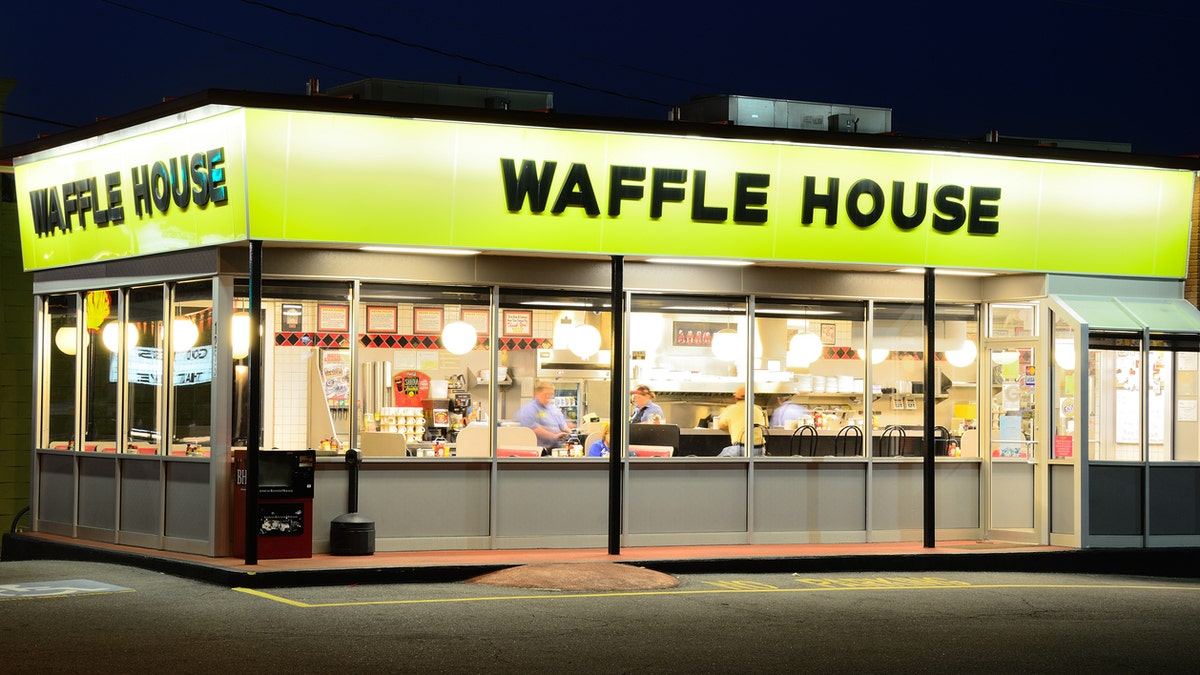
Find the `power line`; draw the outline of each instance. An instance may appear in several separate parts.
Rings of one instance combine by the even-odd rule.
[[[0,115],[8,116],[22,119],[54,125],[69,128],[78,128],[79,125],[52,120],[46,118],[18,113],[7,110],[0,109]]]
[[[595,87],[574,81],[549,76],[488,61],[397,38],[285,9],[254,0],[239,0],[244,3],[293,17],[404,46],[422,50],[439,55],[546,81],[666,108],[670,108],[672,104],[659,101],[630,95],[607,89]]]
[[[557,52],[570,57],[630,71],[636,73],[696,86],[709,90],[723,90],[723,86],[691,79],[613,60],[580,53],[560,48],[554,48]],[[393,3],[374,0],[361,0],[368,4],[377,6],[382,5],[386,10],[438,24],[460,31],[465,31],[485,37],[495,37],[495,33],[473,28],[401,7],[393,6]],[[515,44],[540,49],[547,48],[544,43],[518,39],[514,36],[504,36],[503,40]]]
[[[102,0],[104,3],[175,25],[261,50],[278,55],[298,60],[325,68],[339,71],[365,78],[370,77],[368,74],[308,58],[300,55],[271,48],[261,44],[237,38],[221,33],[190,24],[111,0]]]

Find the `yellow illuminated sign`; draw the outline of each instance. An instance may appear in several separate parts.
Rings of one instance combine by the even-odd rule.
[[[174,251],[246,239],[245,222],[241,112],[233,111],[166,128],[134,130],[121,139],[90,144],[76,151],[65,150],[19,160],[15,169],[23,256],[26,269],[37,269]]]
[[[255,109],[247,109],[155,134],[171,134],[144,148],[127,139],[97,149],[18,167],[18,193],[29,203],[31,190],[104,173],[99,167],[135,165],[175,156],[194,165],[207,149],[224,147],[226,206],[191,204],[121,228],[120,246],[91,246],[79,254],[26,248],[26,266],[38,268],[244,239],[599,254],[692,256],[804,262],[946,267],[1180,278],[1185,276],[1194,174],[1188,171],[925,152],[837,147]],[[163,186],[173,174],[168,162],[158,173]],[[176,217],[192,217],[183,237]],[[28,205],[22,204],[22,233],[25,240]]]

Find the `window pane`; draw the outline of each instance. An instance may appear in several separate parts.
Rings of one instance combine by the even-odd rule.
[[[159,445],[160,393],[164,374],[163,355],[164,339],[162,325],[164,298],[164,288],[160,286],[133,288],[129,293],[129,321],[136,331],[137,341],[135,348],[130,351],[127,366],[128,382],[126,400],[127,416],[129,427],[125,450],[130,453],[157,454]]]
[[[1037,324],[1038,316],[1038,302],[1029,302],[1027,303],[995,303],[990,306],[990,336],[996,338],[1019,337],[1036,337],[1039,333]]]
[[[47,297],[47,324],[54,347],[49,349],[46,363],[47,373],[44,379],[47,389],[45,394],[46,416],[42,423],[42,436],[39,443],[41,447],[57,449],[72,449],[76,447],[76,367],[79,349],[80,337],[77,327],[78,295],[73,294]]]
[[[1200,342],[1195,334],[1151,335],[1151,359],[1149,399],[1147,403],[1150,420],[1150,461],[1197,461],[1200,457],[1200,425],[1198,421],[1197,406],[1200,395],[1200,369],[1197,364],[1200,359]],[[1162,430],[1160,442],[1157,430],[1160,425]]]
[[[519,386],[501,387],[496,410],[501,419],[532,430],[536,445],[544,455],[583,454],[598,441],[605,421],[611,419],[611,377],[613,365],[610,296],[606,294],[557,291],[539,292],[515,289],[502,289],[499,297],[501,334],[497,338],[501,366]],[[508,453],[502,439],[496,454]]]
[[[100,290],[87,293],[84,306],[85,323],[88,331],[85,354],[85,421],[83,450],[115,452],[117,440],[117,398],[118,364],[120,352],[137,343],[136,328],[120,322],[119,292],[113,290]]]
[[[1078,456],[1079,439],[1077,418],[1079,409],[1076,396],[1076,384],[1078,361],[1075,343],[1076,333],[1073,327],[1065,321],[1056,320],[1052,317],[1055,326],[1052,359],[1054,365],[1052,382],[1053,390],[1053,402],[1055,406],[1052,457],[1056,459],[1066,459]]]
[[[449,456],[458,451],[455,442],[460,431],[476,421],[481,433],[468,434],[461,456],[490,456],[490,442],[488,385],[492,378],[490,360],[490,292],[486,289],[379,284],[363,284],[360,290],[361,303],[356,312],[360,333],[358,406],[355,415],[364,453],[370,456]],[[340,366],[328,367],[331,356],[327,352],[324,373],[328,407],[337,414],[338,373],[345,371]],[[511,388],[512,378],[506,369],[499,379],[504,389]]]
[[[1089,458],[1096,460],[1142,461],[1142,380],[1141,341],[1137,334],[1093,333],[1089,337]]]
[[[733,392],[747,386],[747,365],[748,349],[745,298],[671,296],[634,296],[630,307],[629,348],[632,384],[645,386],[652,396],[632,395],[631,410],[636,416],[638,406],[648,402],[660,407],[665,423],[679,427],[681,435],[673,453],[678,455],[712,456],[727,450],[745,455],[744,445],[733,446],[746,438],[744,404],[739,420],[725,428],[716,428],[722,411],[734,404]],[[774,325],[768,325],[769,333],[765,338],[772,346],[772,356],[765,355],[764,336],[756,333],[753,360],[762,366],[766,360],[785,360],[786,335],[778,335]],[[670,441],[655,440],[652,433],[639,428],[635,437],[632,427],[629,434],[630,445],[660,446]],[[761,407],[775,402],[771,395],[763,394],[755,402]],[[760,429],[755,435],[754,445],[764,445],[764,434]],[[762,422],[766,426],[765,409]]]
[[[992,458],[1030,460],[1037,459],[1036,444],[1038,436],[1038,419],[1036,400],[1036,353],[1034,348],[993,350],[990,356],[993,365],[992,382],[992,430],[991,453]]]
[[[756,360],[754,387],[768,408],[770,429],[766,449],[768,455],[835,456],[860,456],[864,453],[862,431],[866,417],[865,362],[857,356],[863,342],[866,305],[860,302],[797,301],[758,299],[756,303],[756,329],[763,347],[763,356]]]
[[[173,328],[172,381],[171,395],[173,424],[171,454],[207,454],[211,446],[212,410],[212,381],[215,355],[213,347],[212,312],[213,308],[211,280],[196,281],[175,285],[171,312]]]

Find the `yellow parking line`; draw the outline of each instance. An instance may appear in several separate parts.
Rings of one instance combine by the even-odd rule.
[[[321,608],[390,605],[453,603],[517,600],[574,599],[717,594],[847,592],[894,590],[966,590],[989,589],[1087,589],[1134,590],[1200,591],[1200,586],[1068,584],[971,584],[964,582],[954,582],[923,585],[863,586],[780,588],[713,588],[709,589],[578,593],[565,594],[548,591],[541,595],[522,595],[457,598],[436,598],[318,603],[309,603],[293,600],[258,590],[238,587],[232,590],[288,605],[305,608]]]

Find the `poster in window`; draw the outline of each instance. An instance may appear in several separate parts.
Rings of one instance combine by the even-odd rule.
[[[386,333],[391,334],[396,332],[397,328],[397,310],[395,306],[366,306],[366,329],[368,333]]]
[[[318,319],[317,332],[346,332],[349,328],[349,311],[347,305],[320,304],[317,309]]]
[[[443,309],[439,307],[414,307],[413,312],[414,334],[440,335],[442,330],[443,316]]]
[[[503,312],[503,333],[505,337],[532,337],[533,333],[532,322],[532,311],[526,310],[509,310]]]

